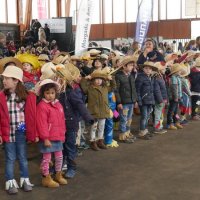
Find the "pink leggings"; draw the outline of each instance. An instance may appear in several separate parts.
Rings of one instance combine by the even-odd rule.
[[[51,153],[45,153],[44,152],[43,157],[41,164],[42,175],[47,176],[49,173],[49,164],[51,160]],[[56,172],[60,172],[62,167],[63,160],[63,156],[62,151],[56,151],[58,152],[54,152],[55,160],[55,170]]]

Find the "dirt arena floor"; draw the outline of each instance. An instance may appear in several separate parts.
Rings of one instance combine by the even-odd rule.
[[[138,139],[132,144],[122,144],[117,148],[111,148],[107,150],[102,150],[98,152],[94,152],[91,150],[85,150],[82,156],[77,159],[78,166],[77,173],[74,179],[68,180],[68,185],[60,187],[56,189],[49,189],[41,186],[41,177],[39,168],[40,162],[40,154],[36,145],[28,145],[29,169],[31,182],[35,184],[34,190],[30,193],[25,193],[20,190],[18,194],[14,196],[8,196],[4,190],[4,153],[2,148],[0,151],[0,200],[4,200],[11,199],[20,200],[24,199],[29,200],[102,200],[190,200],[200,200],[200,122],[191,121],[189,125],[185,126],[183,130],[173,131],[169,131],[163,135],[157,135],[150,141],[146,141]],[[16,163],[16,180],[19,180],[18,166]]]

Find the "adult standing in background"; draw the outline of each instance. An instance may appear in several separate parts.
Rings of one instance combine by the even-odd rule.
[[[35,19],[35,20],[32,25],[32,30],[34,31],[34,35],[35,41],[38,41],[38,33],[39,29],[41,26],[40,21],[39,23],[38,19]]]
[[[197,50],[200,50],[200,37],[199,35],[196,39],[196,46]]]
[[[44,29],[46,36],[46,41],[49,41],[50,39],[50,29],[47,23],[45,23]]]

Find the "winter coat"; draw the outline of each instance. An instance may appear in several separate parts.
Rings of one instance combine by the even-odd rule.
[[[138,104],[139,106],[146,105],[153,105],[155,104],[154,93],[158,92],[156,91],[154,91],[154,79],[153,77],[149,77],[144,73],[139,73],[137,77],[135,82],[137,95],[138,97]]]
[[[80,87],[70,88],[72,87],[67,87],[65,92],[60,94],[59,100],[62,105],[64,109],[66,125],[67,131],[72,131],[77,132],[79,128],[79,122],[81,119],[81,118],[88,123],[92,124],[94,120],[94,119],[90,114],[86,107],[85,102],[84,103],[85,98],[82,91],[81,91]]]
[[[164,79],[160,76],[156,76],[154,79],[154,91],[155,103],[159,104],[162,103],[163,103],[163,101],[168,99],[167,91],[166,86]]]
[[[36,130],[36,96],[32,93],[30,92],[26,100],[25,105],[25,115],[26,133],[26,137],[28,141],[35,141],[36,135],[37,135]],[[6,94],[5,96],[4,92],[0,92],[0,134],[2,137],[4,142],[9,142],[10,128],[10,122],[7,104]]]
[[[200,93],[200,71],[198,70],[196,70],[198,69],[194,67],[193,69],[192,67],[189,77],[191,85],[191,91],[194,92]]]
[[[44,141],[46,139],[50,140],[51,141],[65,141],[65,132],[66,130],[65,125],[65,121],[63,108],[61,104],[60,104],[58,100],[54,103],[50,102],[47,102],[46,100],[42,100],[38,103],[37,108],[37,121],[36,119],[37,125],[37,130],[39,138]]]
[[[135,86],[135,81],[134,74],[131,73],[129,76],[125,75],[126,74],[122,71],[121,71],[117,73],[115,77],[116,83],[116,91],[115,89],[116,99],[118,104],[128,104],[133,103],[137,101],[137,98]]]
[[[147,57],[144,57],[143,53],[141,53],[138,59],[137,64],[143,64],[147,61],[157,62],[161,62],[161,61],[165,62],[163,55],[158,51],[156,50],[154,50],[150,52],[147,54]]]
[[[94,86],[88,82],[84,79],[82,79],[81,84],[81,88],[82,88],[84,93],[87,94],[88,100],[88,109],[93,117],[97,119],[102,119],[109,118],[110,116],[110,111],[108,101],[108,92],[111,92],[115,87],[115,81],[113,80],[111,81],[111,85],[109,86]]]

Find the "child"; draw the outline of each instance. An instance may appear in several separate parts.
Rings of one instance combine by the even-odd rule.
[[[29,90],[34,90],[34,88],[36,84],[39,80],[40,74],[36,69],[38,69],[40,66],[40,64],[36,56],[34,56],[30,54],[21,54],[16,57],[21,61],[23,70],[23,81],[26,89]]]
[[[81,120],[81,118],[85,121],[90,124],[94,124],[94,120],[93,118],[88,111],[84,102],[84,96],[82,91],[79,85],[81,80],[80,72],[77,67],[71,64],[67,64],[66,67],[65,73],[65,77],[64,79],[68,82],[65,88],[65,91],[60,94],[60,101],[63,106],[65,114],[66,126],[67,130],[65,134],[66,134],[66,139],[63,146],[64,146],[63,152],[64,156],[64,161],[67,165],[67,171],[64,175],[68,178],[72,178],[75,176],[76,172],[77,165],[75,160],[77,155],[76,139],[77,133],[79,129],[79,123]]]
[[[91,79],[88,85],[85,79],[81,82],[81,86],[84,92],[84,93],[88,95],[88,108],[92,116],[95,118],[96,122],[91,126],[90,135],[90,145],[92,150],[97,151],[100,149],[107,149],[106,145],[104,143],[104,136],[105,120],[110,117],[110,111],[108,103],[108,92],[115,88],[114,87],[114,82],[111,77],[106,74],[104,70],[98,69],[100,70],[94,70],[94,72],[89,76],[87,77]],[[106,80],[112,80],[110,85],[109,88],[106,84]],[[98,130],[97,137],[96,136],[97,126]]]
[[[191,115],[193,120],[199,121],[200,120],[200,116],[198,114],[198,101],[200,101],[200,57],[198,58],[197,58],[195,62],[196,62],[195,66],[191,69],[191,72],[189,76],[190,81],[191,85],[191,99],[192,109],[192,113]]]
[[[41,100],[37,105],[37,130],[40,141],[40,151],[43,155],[43,158],[41,164],[42,175],[43,175],[42,181],[42,185],[46,187],[54,188],[59,186],[59,184],[63,185],[67,184],[67,180],[63,178],[61,170],[63,161],[63,156],[62,152],[63,146],[62,144],[65,140],[65,130],[66,132],[65,123],[64,112],[62,106],[57,99],[58,89],[59,91],[59,85],[55,82],[50,79],[46,79],[40,82],[36,89],[36,93]],[[52,178],[49,172],[49,164],[51,161],[51,153],[54,153],[55,159],[55,169],[56,173],[55,177],[56,183]]]
[[[190,65],[188,64],[184,64],[181,66],[183,66],[180,77],[181,77],[182,88],[183,96],[182,94],[182,99],[180,103],[181,119],[180,123],[181,125],[185,125],[188,124],[188,119],[187,121],[186,116],[191,114],[191,101],[190,97],[191,95],[189,79],[188,81],[187,77],[190,73]]]
[[[8,65],[2,74],[3,78],[3,82],[4,90],[0,94],[0,143],[4,142],[6,166],[5,169],[6,186],[5,188],[9,194],[16,194],[18,191],[18,185],[14,177],[14,164],[16,159],[20,160],[19,161],[20,173],[20,186],[27,192],[32,190],[32,184],[30,183],[28,171],[28,165],[26,151],[26,140],[31,141],[35,141],[36,126],[35,122],[36,118],[36,96],[32,93],[28,93],[25,88],[22,82],[23,75],[23,71],[19,68],[13,65]]]
[[[153,111],[153,106],[155,103],[154,95],[156,92],[154,86],[154,79],[152,76],[152,69],[156,70],[155,66],[154,68],[154,63],[152,62],[147,61],[142,65],[143,67],[143,72],[139,74],[138,75],[136,79],[136,90],[138,98],[138,104],[140,108],[141,117],[140,120],[140,127],[139,138],[148,140],[152,138],[150,137],[153,136],[149,134],[147,127],[151,112]]]
[[[115,92],[116,94],[116,100],[118,105],[117,106],[119,111],[120,117],[120,128],[119,141],[130,144],[134,142],[135,141],[135,137],[133,135],[130,131],[132,120],[133,110],[135,102],[136,104],[137,98],[135,86],[135,79],[134,68],[136,68],[136,57],[130,56],[125,56],[121,63],[122,69],[122,70],[117,72],[115,78],[117,87]]]
[[[157,68],[157,71],[154,76],[155,78],[154,83],[155,83],[154,87],[154,91],[156,87],[158,91],[154,92],[155,99],[154,114],[154,133],[158,134],[162,134],[166,132],[168,132],[167,131],[163,129],[163,123],[162,125],[164,118],[163,119],[164,115],[165,105],[167,102],[167,98],[168,100],[166,85],[163,76],[164,75],[166,70],[165,71],[166,66],[161,64],[161,62],[156,62],[153,66]]]
[[[168,91],[169,99],[169,106],[167,116],[167,129],[172,130],[182,129],[184,127],[179,123],[178,114],[178,107],[179,103],[182,98],[182,85],[181,81],[180,76],[182,69],[182,65],[177,63],[171,66],[171,72],[169,75]]]

